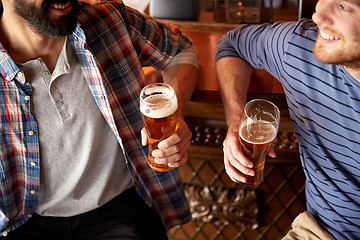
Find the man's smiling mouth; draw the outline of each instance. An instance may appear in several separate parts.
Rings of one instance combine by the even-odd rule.
[[[335,36],[334,36],[324,32],[320,30],[319,33],[322,38],[328,40],[337,40],[340,38]]]

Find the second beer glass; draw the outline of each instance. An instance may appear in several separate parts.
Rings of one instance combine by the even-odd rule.
[[[254,186],[260,184],[263,180],[263,174],[266,154],[273,141],[277,135],[280,119],[280,112],[276,105],[266,100],[260,99],[254,99],[245,105],[241,118],[239,129],[241,148],[245,156],[253,162],[253,169],[256,175],[252,176],[246,175],[246,185],[250,185]]]
[[[176,94],[174,90],[170,85],[163,83],[152,83],[143,88],[140,94],[140,109],[143,122],[149,138],[149,142],[148,165],[156,171],[167,171],[173,169],[166,164],[158,164],[154,162],[154,158],[152,156],[152,151],[158,148],[158,143],[172,135],[175,131],[177,127],[178,110],[178,104]]]

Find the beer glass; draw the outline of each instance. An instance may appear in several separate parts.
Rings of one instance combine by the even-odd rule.
[[[163,172],[173,169],[166,164],[156,164],[152,155],[153,150],[158,149],[158,143],[172,135],[175,131],[177,127],[178,110],[178,104],[176,94],[174,90],[170,85],[163,83],[152,83],[143,88],[140,93],[140,110],[143,123],[148,135],[149,139],[148,165],[154,170]]]
[[[239,133],[241,148],[245,156],[253,162],[253,169],[256,175],[252,176],[246,175],[246,185],[255,186],[259,184],[263,181],[263,176],[266,154],[277,134],[280,121],[280,112],[276,105],[275,105],[269,101],[261,99],[256,99],[249,101],[245,106],[241,118],[239,126]]]

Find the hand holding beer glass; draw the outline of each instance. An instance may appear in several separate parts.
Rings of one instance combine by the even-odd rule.
[[[177,127],[178,111],[178,104],[176,94],[173,88],[169,85],[165,83],[153,83],[144,87],[140,93],[140,109],[142,118],[149,140],[148,165],[153,169],[157,171],[162,171],[162,172],[171,170],[174,167],[170,167],[166,164],[158,164],[154,162],[154,158],[152,155],[153,150],[157,149],[159,142],[171,136],[175,131]]]
[[[280,112],[276,105],[275,105],[269,101],[261,99],[254,99],[245,105],[241,118],[239,126],[239,134],[242,152],[247,158],[253,162],[253,169],[255,172],[255,176],[246,176],[246,182],[243,184],[254,186],[260,184],[263,180],[263,175],[266,155],[273,141],[277,135],[280,119]]]

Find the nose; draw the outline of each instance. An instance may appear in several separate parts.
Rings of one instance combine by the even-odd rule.
[[[331,8],[327,0],[319,0],[316,5],[315,10],[315,11],[312,16],[312,20],[317,24],[325,24],[329,25],[333,23],[332,18]]]

